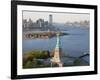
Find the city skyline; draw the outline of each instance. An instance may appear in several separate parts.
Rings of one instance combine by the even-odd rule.
[[[31,18],[33,22],[34,22],[40,18],[40,19],[44,19],[45,21],[49,21],[49,15],[52,15],[53,17],[53,22],[56,23],[60,23],[73,22],[78,22],[87,20],[88,22],[90,19],[90,15],[89,14],[77,13],[62,13],[58,12],[60,13],[56,12],[55,13],[53,12],[39,12],[27,11],[23,11],[23,19],[25,19],[29,20]]]

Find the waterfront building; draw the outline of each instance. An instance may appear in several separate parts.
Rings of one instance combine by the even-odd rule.
[[[44,27],[44,19],[39,19],[35,22],[38,24],[40,25],[37,27]]]
[[[53,23],[52,16],[50,13],[49,18],[49,23],[51,27],[52,25],[52,21]]]
[[[27,26],[27,20],[26,19],[24,20],[23,18],[23,28],[26,28]]]
[[[32,27],[33,25],[33,21],[31,19],[30,17],[27,23],[27,27]]]

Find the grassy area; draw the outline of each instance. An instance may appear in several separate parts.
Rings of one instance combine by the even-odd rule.
[[[25,53],[23,53],[23,67],[24,69],[35,68],[40,68],[51,67],[51,65],[50,58],[53,57],[54,53],[53,51],[51,52],[44,50],[36,50],[32,51],[29,51]],[[70,66],[79,66],[90,65],[88,64],[83,60],[79,58],[72,57],[70,57],[71,59],[74,58],[73,62],[71,63],[64,63],[63,65],[64,67],[67,66],[65,67]],[[52,64],[52,67],[58,67],[58,65],[54,64]],[[67,55],[66,59],[68,57]]]
[[[40,50],[36,50],[34,51],[30,51],[23,54],[23,67],[24,69],[29,68],[36,68],[40,67],[38,68],[43,67],[49,67],[51,65],[47,64],[44,64],[44,61],[42,61],[47,59],[50,58],[50,55],[49,51]]]

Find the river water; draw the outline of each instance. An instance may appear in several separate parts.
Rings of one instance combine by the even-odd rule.
[[[65,32],[69,34],[70,35],[61,36],[60,39],[61,45],[60,45],[62,50],[62,54],[65,55],[69,55],[75,57],[77,57],[81,55],[85,52],[89,51],[89,28],[83,27],[67,27]],[[47,50],[51,51],[54,50],[56,43],[56,37],[52,37],[54,38],[46,39],[25,39],[25,40],[23,39],[22,45],[23,49],[23,53],[27,51],[34,50]],[[86,56],[86,61],[90,62],[89,61],[89,57],[87,58]]]

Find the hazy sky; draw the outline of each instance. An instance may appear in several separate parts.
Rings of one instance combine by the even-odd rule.
[[[43,12],[29,11],[23,11],[23,19],[27,19],[27,21],[30,17],[33,21],[34,22],[40,18],[44,19],[45,21],[49,21],[49,15],[52,14],[53,18],[53,22],[63,23],[68,22],[73,22],[77,21],[80,22],[78,21],[90,20],[90,15],[88,14],[84,14],[80,13],[82,14],[78,13],[63,13],[55,12],[57,13],[53,12]]]

